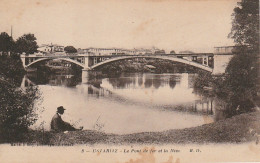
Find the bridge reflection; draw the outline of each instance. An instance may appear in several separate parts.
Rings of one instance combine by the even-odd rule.
[[[165,76],[163,80],[161,76],[154,78],[152,74],[151,76],[147,75],[145,76],[141,74],[138,75],[140,76],[136,75],[136,76],[132,78],[126,77],[120,77],[120,80],[117,79],[119,78],[108,78],[109,83],[116,89],[121,89],[130,88],[134,89],[142,87],[145,88],[153,88],[158,89],[161,87],[165,87],[163,86],[168,85],[173,89],[176,85],[176,83],[180,83],[180,77],[178,76],[172,76],[167,79],[166,78]]]

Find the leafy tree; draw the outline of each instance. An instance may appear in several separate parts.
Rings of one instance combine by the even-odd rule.
[[[237,7],[234,8],[234,12],[232,15],[232,20],[233,18],[232,24],[232,28],[229,37],[234,39],[234,40],[237,44],[238,45],[247,45],[251,46],[254,50],[258,52],[259,48],[259,0],[242,0],[242,2],[239,2]]]
[[[6,32],[2,32],[0,35],[0,52],[8,52],[13,50],[14,42],[12,38],[12,37],[9,36]]]
[[[24,133],[28,131],[29,126],[33,124],[37,120],[37,116],[36,112],[37,108],[35,105],[35,101],[40,98],[40,95],[37,87],[28,87],[23,89],[19,88],[21,84],[22,78],[24,74],[24,71],[21,60],[18,54],[11,53],[11,55],[1,55],[0,58],[0,143],[7,142],[11,142],[18,141],[22,139],[24,135]]]
[[[227,103],[226,108],[227,113],[229,117],[230,116],[241,113],[251,111],[255,104],[254,101],[257,95],[257,85],[258,57],[257,57],[259,50],[259,0],[241,0],[243,1],[238,3],[238,7],[234,8],[234,13],[232,14],[233,20],[231,32],[228,37],[232,37],[238,46],[235,50],[236,54],[232,57],[226,68],[225,75],[220,77],[215,80],[216,94]]]
[[[258,70],[259,41],[259,0],[243,0],[237,4],[239,6],[234,8],[234,12],[232,15],[233,22],[231,31],[228,37],[233,38],[237,46],[233,51],[234,55],[228,64],[224,74],[220,76],[213,76],[211,81],[208,75],[199,75],[200,79],[196,79],[195,86],[206,85],[210,84],[204,81],[208,81],[211,82],[211,86],[213,86],[215,95],[219,98],[217,101],[221,101],[220,107],[225,110],[226,116],[230,117],[231,116],[242,113],[252,111],[255,105],[257,97],[257,92],[259,92],[259,87],[257,82],[259,81]]]
[[[34,35],[29,33],[30,34],[25,34],[17,39],[16,43],[15,44],[15,50],[17,53],[21,53],[25,52],[27,54],[32,54],[37,51],[38,46],[36,40],[37,40],[35,36]]]
[[[16,84],[1,75],[0,80],[0,107],[1,105],[0,114],[0,142],[10,142],[17,141],[21,140],[26,132],[27,132],[30,125],[34,124],[37,119],[37,116],[35,106],[35,100],[39,99],[39,93],[37,87],[29,87],[24,90],[17,88]]]
[[[4,77],[8,78],[19,85],[21,82],[23,75],[24,77],[25,72],[24,68],[23,68],[21,60],[19,55],[15,54],[11,54],[11,56],[5,55],[1,55],[0,58],[0,76],[6,76]]]
[[[197,88],[202,89],[204,87],[208,87],[212,86],[210,85],[213,81],[212,75],[208,72],[204,71],[198,71],[198,76],[197,76],[195,81],[194,82],[194,88]]]
[[[77,51],[77,49],[75,47],[71,46],[66,46],[64,49],[66,53],[76,53]]]
[[[169,52],[171,53],[169,54],[176,54],[174,50],[173,50]]]
[[[254,100],[257,94],[257,64],[256,59],[257,59],[255,55],[250,53],[244,53],[246,54],[242,54],[234,56],[229,63],[226,69],[226,74],[225,79],[223,83],[225,90],[223,90],[225,95],[225,99],[227,102],[227,110],[229,115],[239,114],[244,112],[251,111],[255,104],[254,105]]]
[[[163,50],[159,50],[155,51],[155,54],[165,54],[165,51]]]

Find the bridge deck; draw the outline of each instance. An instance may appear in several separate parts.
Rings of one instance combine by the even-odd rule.
[[[173,57],[182,56],[214,56],[214,54],[212,53],[189,53],[185,54],[144,54],[128,55],[126,54],[122,55],[124,54],[116,55],[93,55],[85,54],[87,55],[82,54],[74,55],[66,55],[68,54],[62,55],[39,55],[41,56],[37,55],[31,55],[25,56],[27,55],[21,55],[21,57],[28,58],[52,58],[69,57],[114,57],[131,56],[135,57],[140,56],[169,56]]]

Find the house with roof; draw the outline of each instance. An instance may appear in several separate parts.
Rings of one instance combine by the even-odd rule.
[[[52,44],[52,43],[50,44],[42,44],[38,49],[37,48],[38,52],[47,53],[64,52],[64,46],[56,44]]]

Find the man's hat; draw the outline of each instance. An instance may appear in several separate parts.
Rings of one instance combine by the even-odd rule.
[[[63,106],[59,106],[57,109],[58,113],[59,112],[66,110]]]

